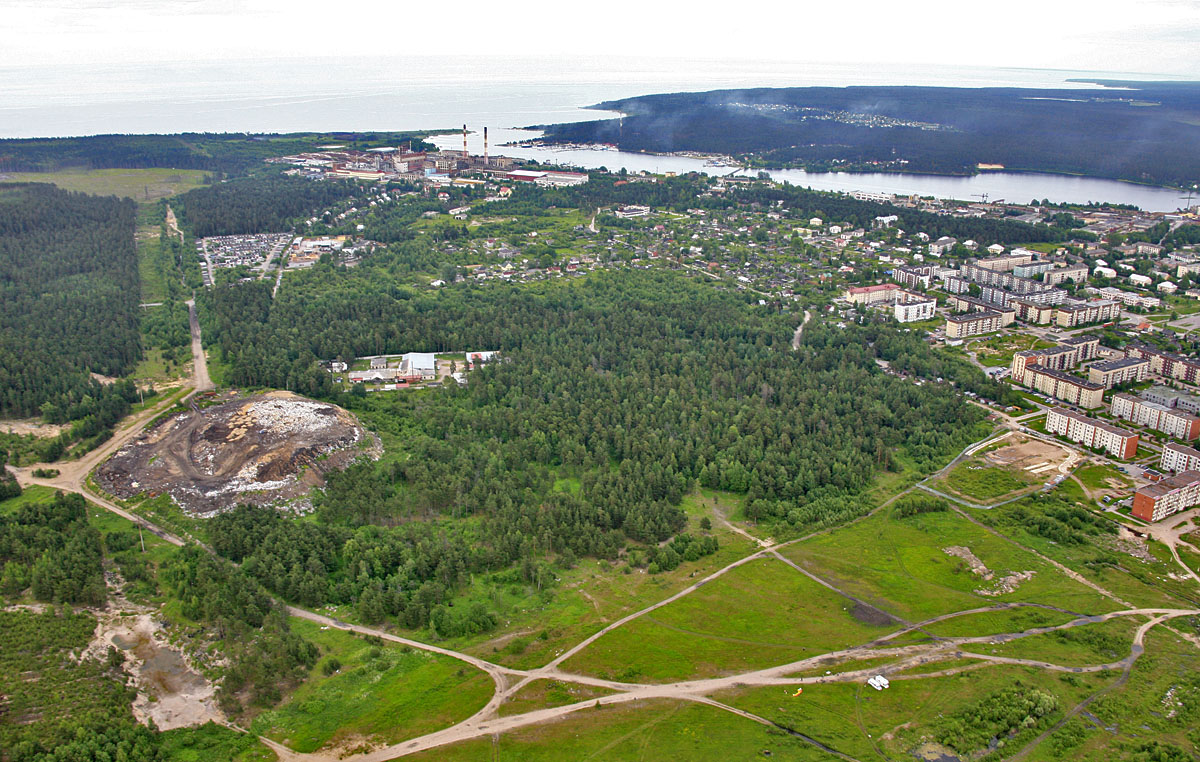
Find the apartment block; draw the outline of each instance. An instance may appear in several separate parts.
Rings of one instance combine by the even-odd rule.
[[[1168,441],[1163,447],[1160,459],[1160,470],[1167,472],[1175,472],[1200,470],[1200,451],[1188,446]]]
[[[1136,455],[1139,436],[1135,433],[1105,423],[1062,408],[1053,408],[1047,413],[1046,424],[1047,431],[1064,436],[1072,441],[1094,448],[1102,448],[1114,457],[1129,459]]]
[[[1160,431],[1174,438],[1190,441],[1200,437],[1200,418],[1179,410],[1170,408],[1126,393],[1113,394],[1110,413],[1116,417]]]
[[[1187,470],[1137,490],[1134,496],[1132,512],[1135,517],[1148,521],[1158,521],[1180,511],[1185,510],[1200,503],[1200,471]]]
[[[1072,265],[1047,271],[1043,274],[1042,279],[1045,284],[1052,286],[1058,285],[1069,280],[1078,283],[1084,283],[1088,279],[1089,273],[1087,265],[1081,264],[1077,265]]]
[[[1095,363],[1088,368],[1088,377],[1090,381],[1101,385],[1108,389],[1120,384],[1132,381],[1142,381],[1149,375],[1150,361],[1139,358],[1126,357],[1118,359],[1108,360]]]
[[[989,333],[999,330],[1004,326],[1004,317],[1000,312],[992,311],[982,311],[958,315],[947,316],[946,329],[946,337],[951,338],[962,338]]]
[[[1064,372],[1034,365],[1025,369],[1024,384],[1054,398],[1088,409],[1099,407],[1103,404],[1104,387]]]
[[[919,267],[897,267],[892,272],[892,279],[905,287],[930,289],[932,286],[936,273],[940,268],[936,266],[921,266]]]
[[[905,301],[898,299],[893,306],[893,313],[896,320],[901,323],[905,323],[930,319],[934,317],[936,310],[936,300]]]
[[[893,302],[898,294],[903,289],[898,285],[890,283],[863,287],[851,288],[843,295],[848,301],[855,304],[869,306],[882,303]]]
[[[1194,359],[1171,353],[1143,344],[1135,343],[1128,346],[1125,351],[1127,357],[1134,357],[1150,360],[1150,371],[1157,375],[1195,385],[1200,383],[1200,363]]]
[[[1026,370],[1034,366],[1055,370],[1066,370],[1096,357],[1099,350],[1099,337],[1089,335],[1069,338],[1063,341],[1057,347],[1046,349],[1020,351],[1014,354],[1010,368],[1010,377],[1018,383],[1026,384]]]
[[[1059,305],[1054,312],[1053,321],[1061,327],[1068,328],[1094,323],[1107,322],[1119,320],[1121,316],[1121,304],[1113,300],[1077,301],[1072,300]]]
[[[1025,322],[1041,325],[1045,325],[1052,322],[1056,308],[1052,305],[1038,303],[1022,298],[1012,299],[1011,306],[1015,312],[1017,318]]]

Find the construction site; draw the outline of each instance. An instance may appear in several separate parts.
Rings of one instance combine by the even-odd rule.
[[[323,486],[325,473],[344,468],[360,457],[377,457],[382,452],[378,440],[344,409],[281,391],[247,397],[231,394],[229,399],[206,408],[182,412],[162,420],[120,450],[95,473],[101,488],[122,499],[167,494],[189,515],[211,516],[241,504],[269,505],[289,503],[305,496],[313,487]]]

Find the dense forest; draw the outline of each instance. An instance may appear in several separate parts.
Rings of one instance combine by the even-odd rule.
[[[114,421],[127,410],[128,390],[101,385],[89,373],[124,376],[140,358],[138,270],[134,245],[134,204],[130,201],[67,192],[46,184],[0,186],[0,353],[0,416],[37,416],[50,406],[57,423],[95,414]]]
[[[487,612],[440,608],[477,572],[516,566],[527,581],[537,579],[545,555],[615,558],[628,542],[654,544],[672,537],[685,525],[679,501],[697,483],[745,494],[754,517],[808,527],[859,515],[867,504],[856,497],[879,471],[907,463],[926,470],[972,439],[983,415],[941,385],[916,386],[880,372],[865,329],[810,328],[798,353],[789,348],[796,318],[751,304],[743,297],[673,273],[632,271],[600,273],[582,281],[525,287],[464,288],[419,295],[389,286],[370,269],[388,269],[388,255],[378,255],[353,270],[310,270],[271,302],[268,287],[250,283],[216,290],[205,304],[206,331],[235,384],[277,386],[325,396],[332,392],[317,360],[388,352],[499,349],[506,359],[472,372],[469,385],[416,395],[336,395],[403,451],[399,457],[333,474],[319,505],[324,524],[287,522],[268,511],[244,509],[211,522],[213,546],[275,592],[308,605],[358,602],[368,621],[392,615],[411,628],[429,625],[442,634],[459,634],[487,627]],[[887,351],[897,360],[931,351],[917,341]],[[712,551],[700,538],[669,549],[674,556]],[[476,517],[465,525],[406,523],[410,518]],[[578,493],[554,490],[556,474],[579,479]],[[665,553],[642,561],[668,568],[679,561]],[[363,524],[403,523],[392,530]]]
[[[215,175],[238,175],[261,166],[264,159],[316,149],[319,145],[333,142],[357,149],[411,143],[414,150],[433,150],[433,146],[420,140],[421,134],[405,132],[357,133],[339,132],[335,133],[250,134],[185,133],[174,135],[104,135],[64,138],[0,139],[0,171],[46,172],[64,169],[146,168],[153,167],[212,170]]]
[[[356,192],[358,188],[354,182],[314,181],[277,174],[264,174],[195,189],[179,197],[175,203],[185,225],[196,237],[288,231],[296,219],[310,214]]]
[[[595,107],[627,114],[624,118],[548,126],[548,141],[613,143],[626,150],[672,151],[691,150],[754,155],[765,166],[804,166],[823,169],[849,166],[865,169],[881,165],[893,170],[962,174],[974,171],[978,163],[999,163],[1009,169],[1072,173],[1170,185],[1192,184],[1200,174],[1200,86],[1195,83],[1119,82],[1123,90],[917,87],[763,88],[643,96],[599,104]]]

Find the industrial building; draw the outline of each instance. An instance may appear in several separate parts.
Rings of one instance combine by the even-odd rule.
[[[1143,381],[1149,374],[1150,361],[1137,358],[1126,357],[1094,363],[1088,369],[1088,377],[1091,382],[1099,384],[1108,389],[1120,384],[1133,381]]]
[[[1159,385],[1146,390],[1140,393],[1141,397],[1146,400],[1166,407],[1180,410],[1195,415],[1200,415],[1200,399],[1182,391]]]
[[[1048,412],[1045,425],[1048,432],[1064,436],[1070,440],[1091,448],[1102,448],[1114,457],[1130,459],[1136,456],[1139,436],[1135,433],[1103,422],[1057,406]]]
[[[1134,496],[1132,510],[1133,516],[1146,521],[1158,521],[1180,511],[1185,510],[1200,503],[1200,471],[1188,470],[1166,478],[1161,481],[1138,489]]]
[[[1200,418],[1179,410],[1170,408],[1126,393],[1113,394],[1110,412],[1113,416],[1160,431],[1174,438],[1190,441],[1200,437]]]
[[[1160,470],[1168,472],[1175,472],[1200,470],[1200,451],[1188,446],[1168,441],[1163,447],[1160,459]]]

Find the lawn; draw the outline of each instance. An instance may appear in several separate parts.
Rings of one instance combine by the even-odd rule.
[[[346,632],[295,618],[291,619],[292,630],[321,647],[322,657],[307,679],[282,705],[255,718],[250,730],[280,742],[299,752],[311,752],[331,744],[376,740],[391,744],[455,724],[481,709],[491,697],[495,686],[486,674],[455,659],[382,642],[375,644]]]
[[[1129,479],[1111,466],[1103,465],[1086,465],[1076,470],[1075,474],[1090,490],[1114,490],[1122,488],[1131,488],[1131,483]],[[1113,480],[1122,486],[1119,488],[1109,484],[1107,480]]]
[[[830,762],[836,758],[802,741],[718,708],[681,701],[652,700],[625,705],[582,709],[558,722],[521,728],[495,737],[481,738],[437,748],[405,758],[425,762],[491,762],[495,760],[520,760],[524,762],[559,762],[563,760],[592,760],[608,762],[658,762],[662,760],[734,760],[767,759],[791,762]]]
[[[621,680],[662,682],[680,679],[715,676],[785,664],[830,651],[864,643],[899,629],[893,623],[869,624],[854,616],[855,603],[823,587],[775,558],[754,560],[731,571],[685,597],[641,617],[604,636],[564,663],[564,670]],[[858,612],[864,620],[870,617],[864,612]]]
[[[1062,624],[1077,618],[1072,615],[1050,609],[1036,607],[1022,607],[1010,609],[967,614],[938,622],[923,628],[928,632],[939,637],[955,637],[1022,632],[1034,628]]]
[[[69,191],[77,191],[95,195],[113,195],[131,198],[141,203],[155,201],[182,193],[202,185],[205,175],[209,173],[204,170],[184,169],[149,168],[145,169],[120,169],[64,170],[44,173],[26,172],[4,172],[3,179],[7,182],[33,182],[50,183]]]

